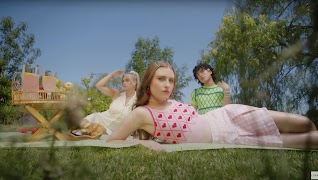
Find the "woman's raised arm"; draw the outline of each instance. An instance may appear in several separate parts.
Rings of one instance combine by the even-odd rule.
[[[116,77],[119,76],[125,72],[122,70],[117,70],[107,75],[101,79],[96,83],[95,87],[105,95],[111,97],[112,99],[113,100],[120,96],[120,91],[116,89],[107,87],[106,85],[111,79]]]

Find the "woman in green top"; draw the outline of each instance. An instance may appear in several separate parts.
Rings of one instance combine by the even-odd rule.
[[[223,81],[220,82],[216,84],[215,81],[216,80],[215,75],[213,69],[210,65],[206,64],[198,64],[193,70],[193,72],[194,78],[203,86],[192,91],[191,95],[190,100],[191,105],[196,108],[199,113],[200,114],[204,114],[207,112],[231,103],[230,96],[230,88],[228,84]]]

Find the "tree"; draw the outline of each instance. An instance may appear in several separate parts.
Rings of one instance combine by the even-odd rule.
[[[34,63],[35,59],[40,56],[41,52],[39,48],[34,48],[33,46],[35,42],[35,38],[33,34],[26,34],[27,27],[27,23],[21,23],[16,26],[11,17],[3,17],[0,23],[0,37],[1,35],[0,44],[0,74],[2,74],[8,78],[11,79],[14,73],[15,72],[20,71],[23,63],[27,63],[30,64]]]
[[[184,65],[180,68],[179,69],[173,60],[173,56],[174,52],[171,48],[167,48],[161,49],[159,43],[159,38],[155,36],[152,40],[148,39],[138,38],[137,42],[135,44],[135,49],[132,54],[132,58],[129,61],[126,66],[127,71],[133,70],[139,73],[140,77],[142,77],[145,70],[151,61],[159,60],[163,60],[167,61],[175,68],[176,74],[176,88],[173,95],[173,98],[181,101],[184,95],[181,91],[181,89],[185,88],[192,79],[192,77],[190,76],[186,77],[185,72],[187,71],[187,67]]]
[[[217,74],[220,74],[223,79],[230,82],[234,93],[233,102],[247,104],[257,106],[265,106],[271,109],[301,113],[306,114],[312,119],[316,119],[317,123],[318,95],[317,91],[318,83],[318,51],[317,34],[318,28],[317,1],[307,0],[303,1],[283,0],[271,0],[267,1],[257,0],[255,1],[249,0],[237,1],[235,6],[228,10],[223,18],[222,23],[217,32],[215,41],[210,43],[210,49],[202,55],[201,61],[205,61],[210,63],[216,67]]]
[[[88,102],[88,103],[84,110],[84,114],[87,115],[96,112],[100,112],[104,111],[108,109],[111,102],[112,101],[110,97],[106,96],[99,91],[95,86],[95,85],[100,79],[106,75],[107,74],[102,74],[94,80],[94,75],[92,72],[88,78],[82,78],[81,81],[85,88],[80,94],[82,94],[84,97]]]
[[[0,121],[6,122],[6,119],[17,113],[11,106],[11,80],[14,73],[21,71],[22,63],[34,63],[35,59],[40,56],[41,52],[38,48],[34,48],[35,38],[33,34],[27,34],[27,23],[21,23],[16,26],[11,17],[3,17],[0,22],[0,83],[1,87],[0,90]]]

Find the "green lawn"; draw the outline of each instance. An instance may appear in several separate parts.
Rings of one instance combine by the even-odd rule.
[[[203,150],[172,152],[154,152],[142,146],[134,146],[134,147],[115,149],[116,148],[93,147],[44,148],[0,148],[0,179],[30,179],[34,180],[39,179],[115,179],[213,179],[226,179],[284,179],[288,180],[297,179],[310,179],[310,171],[318,171],[318,151],[273,150],[255,149],[231,149]],[[22,126],[0,126],[1,131],[16,131]]]
[[[310,179],[310,171],[318,171],[318,152],[306,151],[237,149],[202,150],[198,151],[164,152],[155,152],[140,146],[118,149],[94,147],[52,148],[4,148],[0,149],[0,166],[1,170],[0,175],[1,179],[108,179],[245,179]]]

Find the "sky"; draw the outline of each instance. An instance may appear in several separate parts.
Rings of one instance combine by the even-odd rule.
[[[157,36],[160,41],[160,48],[171,48],[174,52],[173,60],[179,68],[185,64],[188,68],[186,75],[192,77],[192,71],[200,57],[201,51],[208,49],[208,44],[215,39],[215,34],[221,23],[224,13],[232,4],[228,1],[219,0],[215,1],[203,0],[193,1],[187,0],[157,1],[151,0],[111,1],[93,0],[89,1],[79,0],[54,1],[44,0],[25,1],[21,0],[0,1],[0,17],[11,16],[16,25],[24,21],[28,25],[27,32],[35,35],[35,47],[41,49],[41,56],[35,60],[35,64],[39,64],[42,70],[50,70],[57,73],[59,79],[64,82],[81,83],[81,78],[88,78],[91,73],[110,73],[118,69],[124,69],[130,59],[138,38],[151,39]],[[190,95],[193,89],[200,87],[193,79],[186,88],[182,89],[184,95],[183,102],[189,103]]]

